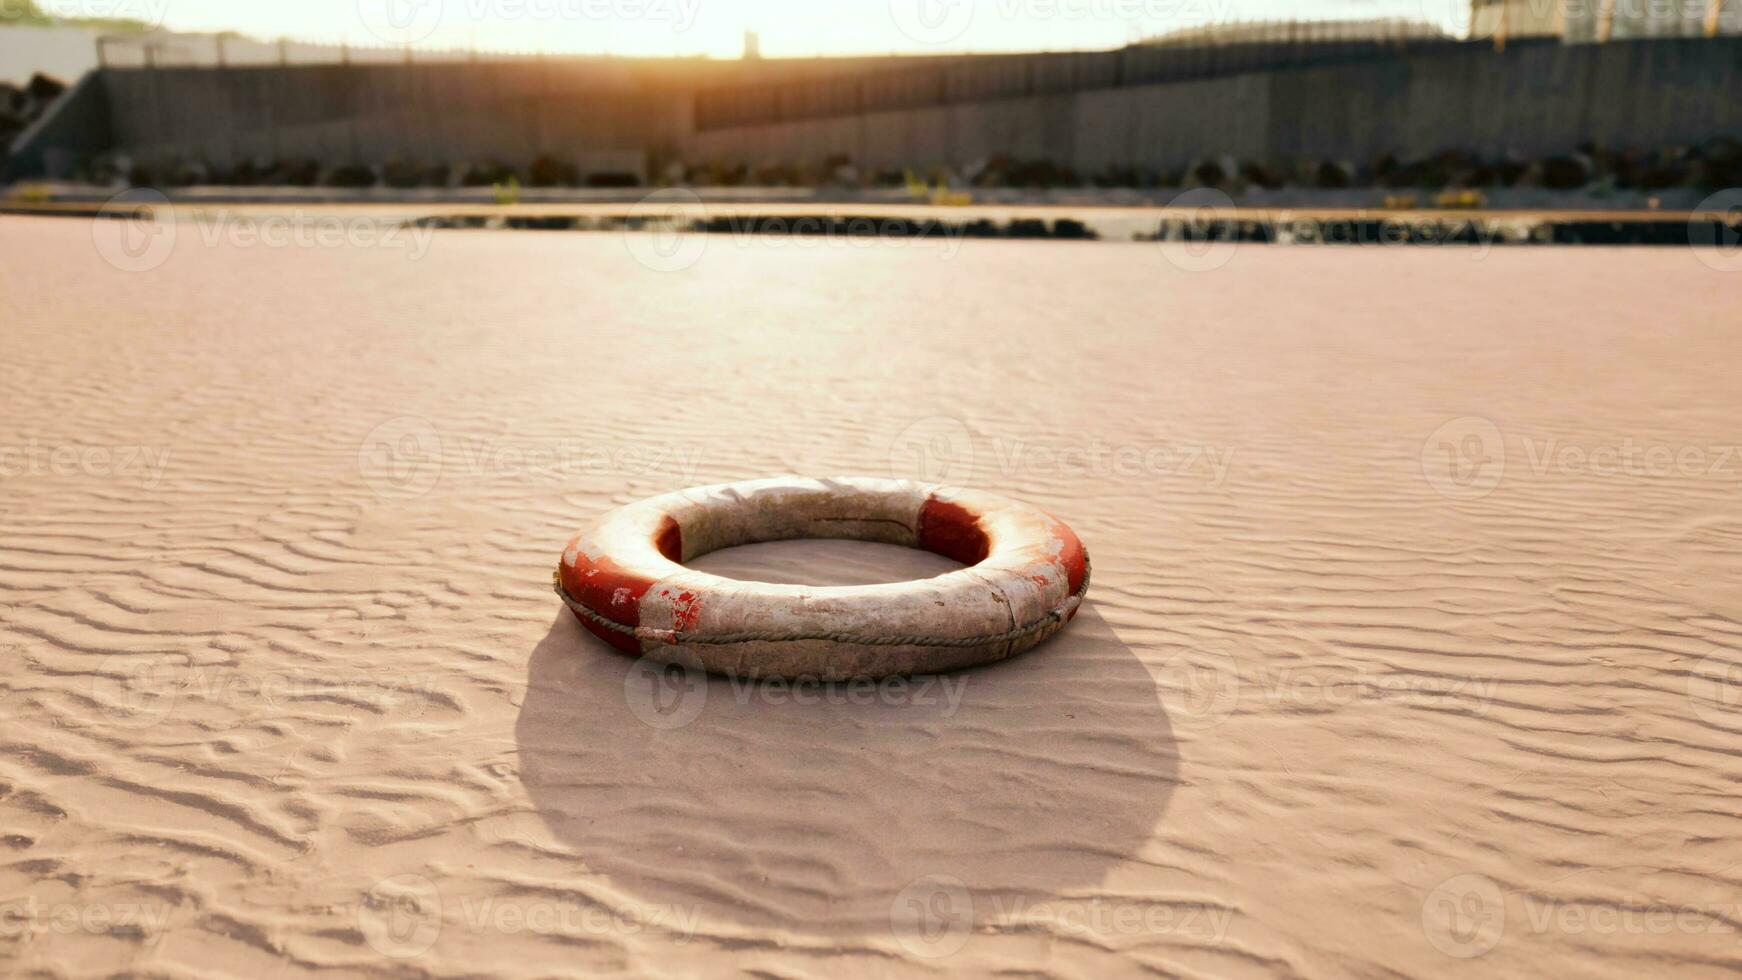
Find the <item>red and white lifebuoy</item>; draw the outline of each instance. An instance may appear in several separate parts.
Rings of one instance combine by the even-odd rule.
[[[1013,656],[1047,639],[1075,615],[1089,587],[1089,562],[1084,546],[1068,526],[1037,509],[990,493],[889,480],[777,478],[689,489],[615,509],[569,542],[556,575],[557,590],[585,627],[613,646],[639,656],[735,676],[845,680],[950,670]],[[861,587],[820,587],[733,580],[687,568],[681,563],[715,550],[744,544],[800,538],[843,538],[898,544],[934,551],[970,566],[935,578]]]

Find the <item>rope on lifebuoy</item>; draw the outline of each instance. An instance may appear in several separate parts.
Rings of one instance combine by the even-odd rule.
[[[825,641],[864,646],[911,646],[965,648],[1019,639],[1038,633],[1063,622],[1070,613],[1081,604],[1089,588],[1092,570],[1086,560],[1082,584],[1066,602],[1032,624],[999,633],[964,638],[910,635],[900,636],[871,636],[837,632],[807,632],[799,633],[772,631],[744,632],[732,634],[706,635],[628,626],[597,613],[574,599],[562,586],[559,573],[553,575],[554,590],[575,614],[607,630],[641,639],[652,639],[671,644],[724,645],[748,642],[790,642]]]

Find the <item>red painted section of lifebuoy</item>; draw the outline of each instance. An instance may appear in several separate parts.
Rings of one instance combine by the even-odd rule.
[[[1086,549],[1076,534],[1066,525],[1061,522],[1056,522],[1049,532],[1063,541],[1058,557],[1066,573],[1070,595],[1076,595],[1081,589],[1087,574],[1087,560]],[[1074,618],[1076,610],[1074,607],[1067,618]]]
[[[683,559],[683,541],[681,528],[676,521],[668,516],[664,520],[655,540],[657,550],[670,561],[681,563]]]
[[[989,538],[980,525],[979,516],[963,506],[931,496],[922,505],[919,517],[919,543],[921,548],[953,559],[969,566],[975,565],[986,559],[989,552]]]
[[[589,609],[625,626],[640,627],[640,602],[655,583],[654,579],[626,570],[608,556],[593,559],[577,548],[576,565],[562,568],[561,577],[563,586],[573,598]],[[640,642],[635,636],[610,630],[582,617],[577,612],[576,618],[583,626],[608,643],[628,653],[641,653]],[[682,543],[681,529],[672,518],[666,517],[655,537],[656,546],[664,556],[675,561],[681,557]]]

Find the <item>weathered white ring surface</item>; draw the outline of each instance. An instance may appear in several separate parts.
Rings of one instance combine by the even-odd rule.
[[[655,497],[610,512],[569,542],[557,574],[557,587],[584,626],[612,645],[636,655],[735,676],[841,680],[950,670],[1013,656],[1046,640],[1073,617],[1088,589],[1088,557],[1071,528],[1036,508],[987,492],[872,478],[811,479],[784,477],[691,489]],[[923,547],[969,566],[931,579],[856,587],[788,585],[729,579],[684,567],[684,562],[723,547],[795,538],[843,538]]]

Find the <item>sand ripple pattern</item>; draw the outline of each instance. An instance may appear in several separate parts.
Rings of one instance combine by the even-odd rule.
[[[614,236],[440,232],[420,259],[392,249],[209,246],[187,239],[163,267],[128,275],[103,264],[84,222],[0,217],[0,655],[0,972],[60,976],[949,976],[1720,976],[1742,969],[1742,457],[1741,352],[1730,279],[1672,250],[1243,250],[1221,269],[1189,274],[1152,246],[969,242],[956,249],[714,241],[691,269],[648,270]],[[604,508],[689,484],[789,473],[915,476],[977,485],[1057,510],[1094,550],[1096,593],[1073,630],[1029,657],[921,687],[792,692],[651,673],[584,637],[548,591],[549,569],[571,530]],[[938,559],[853,545],[793,544],[709,557],[714,571],[789,580],[871,581],[943,571]]]

